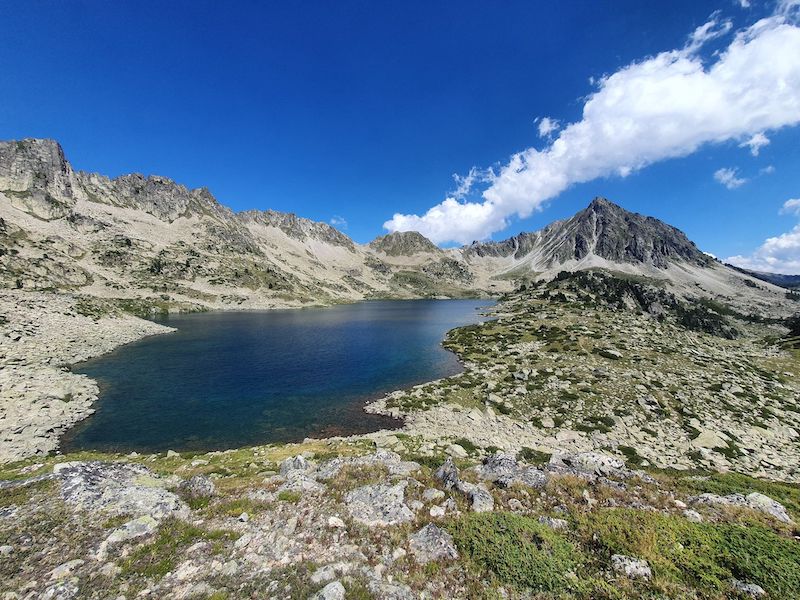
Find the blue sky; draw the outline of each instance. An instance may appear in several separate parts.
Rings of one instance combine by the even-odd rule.
[[[0,138],[45,137],[59,139],[75,168],[115,175],[132,172],[165,175],[191,187],[206,186],[232,209],[273,208],[319,220],[346,219],[346,232],[361,243],[385,232],[384,223],[403,228],[395,213],[418,217],[419,229],[445,245],[465,241],[474,231],[498,240],[579,211],[595,195],[605,195],[629,209],[657,216],[683,229],[703,249],[722,257],[741,255],[744,264],[800,271],[800,230],[791,238],[799,217],[792,204],[779,215],[785,201],[800,198],[800,138],[790,102],[777,126],[763,128],[770,142],[754,156],[748,147],[739,147],[763,121],[726,133],[685,152],[670,147],[633,166],[628,175],[571,165],[567,185],[532,191],[541,179],[530,161],[524,166],[530,177],[523,181],[483,181],[456,203],[485,208],[486,189],[494,200],[485,224],[460,212],[444,214],[444,227],[424,215],[458,189],[452,174],[502,172],[514,153],[547,149],[562,131],[541,138],[537,118],[548,117],[564,125],[581,122],[586,100],[603,88],[602,78],[665,52],[686,49],[691,33],[712,21],[691,55],[710,69],[741,31],[781,10],[789,15],[791,0],[780,10],[774,2],[631,1],[533,2],[321,2],[317,3],[195,2],[30,2],[0,4],[4,33],[0,38]],[[721,169],[737,170],[727,181],[747,180],[731,190],[713,177]],[[775,248],[759,249],[768,237],[790,235]],[[787,37],[769,49],[786,60]],[[783,27],[797,29],[791,16],[783,16]]]

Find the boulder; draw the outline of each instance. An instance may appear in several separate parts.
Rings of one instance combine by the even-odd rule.
[[[328,584],[315,594],[311,596],[311,600],[345,600],[345,588],[339,581],[335,581]]]
[[[413,520],[414,514],[404,502],[404,492],[408,482],[402,481],[394,485],[382,484],[367,485],[350,491],[345,495],[345,504],[353,518],[371,527],[393,525]]]
[[[216,492],[214,484],[209,478],[202,475],[196,475],[184,481],[179,485],[179,489],[186,497],[198,499],[199,498],[211,498]]]
[[[108,515],[147,515],[157,520],[172,516],[185,518],[189,513],[188,508],[175,494],[165,489],[165,483],[145,467],[138,464],[118,462],[87,461],[89,462],[66,462],[55,465],[53,471],[61,486],[61,496],[65,503],[75,506],[79,510],[104,513]]]
[[[423,564],[437,560],[452,560],[458,558],[458,553],[456,549],[451,535],[433,524],[428,524],[417,532],[409,537],[409,549],[414,558],[418,563]]]
[[[652,571],[647,561],[620,554],[614,554],[611,558],[613,570],[617,573],[632,579],[650,579],[652,576]]]

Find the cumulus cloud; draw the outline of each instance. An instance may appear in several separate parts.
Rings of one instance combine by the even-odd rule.
[[[770,175],[774,173],[776,168],[772,165],[768,165],[760,170],[758,174],[765,175]]]
[[[750,7],[751,5],[750,0],[738,0],[740,7],[745,9]]]
[[[329,222],[332,226],[342,229],[346,229],[348,225],[347,220],[343,217],[336,215],[334,215]]]
[[[743,142],[739,145],[740,148],[749,147],[750,151],[753,156],[758,156],[761,148],[769,144],[770,141],[763,132],[759,132]]]
[[[560,124],[558,120],[548,117],[544,117],[536,120],[535,122],[538,122],[538,133],[540,138],[551,138],[554,133],[560,128]]]
[[[726,168],[716,170],[713,176],[715,180],[726,187],[727,189],[732,190],[737,188],[747,182],[747,179],[738,177],[736,169]]]
[[[787,274],[800,274],[800,223],[790,231],[774,237],[770,237],[749,256],[736,255],[728,258],[727,262],[743,268],[759,271]],[[800,217],[800,198],[786,200],[778,213],[782,214],[788,214]]]
[[[556,137],[541,149],[531,147],[515,154],[502,166],[483,192],[481,201],[467,202],[451,196],[421,215],[396,214],[383,226],[391,231],[416,229],[437,243],[482,240],[507,226],[513,217],[525,218],[572,185],[608,176],[625,176],[658,161],[689,155],[707,144],[750,140],[756,135],[800,123],[800,30],[795,21],[800,0],[784,0],[777,13],[732,34],[730,24],[714,16],[690,35],[684,47],[667,51],[632,63],[596,81],[597,88],[585,101],[581,120],[563,126]],[[708,63],[701,55],[702,44],[726,34],[732,38]]]
[[[796,216],[800,217],[800,199],[788,199],[783,205],[780,211],[781,214],[792,214]]]

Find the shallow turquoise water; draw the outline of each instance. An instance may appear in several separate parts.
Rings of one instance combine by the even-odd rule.
[[[483,320],[478,309],[491,303],[484,300],[420,300],[412,301],[376,301],[316,309],[245,312],[221,312],[167,316],[158,321],[179,329],[176,333],[150,337],[74,367],[98,381],[102,390],[96,413],[67,434],[61,444],[65,451],[88,449],[148,451],[218,449],[278,441],[297,441],[309,436],[354,434],[397,425],[396,421],[362,412],[364,403],[389,391],[457,373],[460,369],[456,356],[440,347],[446,332],[454,327]]]

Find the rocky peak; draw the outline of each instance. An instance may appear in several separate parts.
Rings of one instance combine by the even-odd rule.
[[[215,214],[224,210],[214,197],[206,188],[191,189],[168,178],[156,175],[145,176],[138,173],[119,176],[113,179],[100,175],[80,172],[79,177],[91,200],[124,207],[142,210],[164,221],[171,222],[180,217],[195,214]]]
[[[597,197],[585,209],[566,221],[557,221],[544,230],[548,245],[552,250],[552,264],[585,258],[590,253],[613,262],[634,263],[644,263],[662,269],[667,267],[670,262],[681,261],[707,266],[710,260],[679,230],[657,219],[630,212],[604,198]]]
[[[418,232],[414,231],[407,231],[405,232],[395,232],[379,237],[372,241],[369,245],[373,250],[381,252],[390,256],[410,256],[414,254],[426,252],[433,253],[440,253],[441,249],[428,239]]]
[[[65,216],[74,202],[74,174],[64,155],[63,149],[56,141],[48,139],[29,139],[17,141],[0,142],[0,193],[4,194],[14,206],[39,218],[49,220]]]
[[[354,251],[355,247],[354,242],[347,236],[328,224],[300,217],[293,213],[287,213],[271,210],[250,210],[239,213],[239,218],[246,223],[250,222],[281,229],[289,237],[302,241],[309,239],[314,239],[334,245],[342,246]]]
[[[538,261],[543,269],[572,261],[580,261],[592,254],[611,262],[626,263],[641,263],[663,269],[675,261],[687,262],[703,266],[710,265],[710,260],[681,231],[657,219],[630,212],[603,197],[596,197],[587,207],[568,219],[557,221],[534,233],[524,233],[501,242],[474,243],[464,251],[469,255],[523,258],[535,251],[538,255]]]

